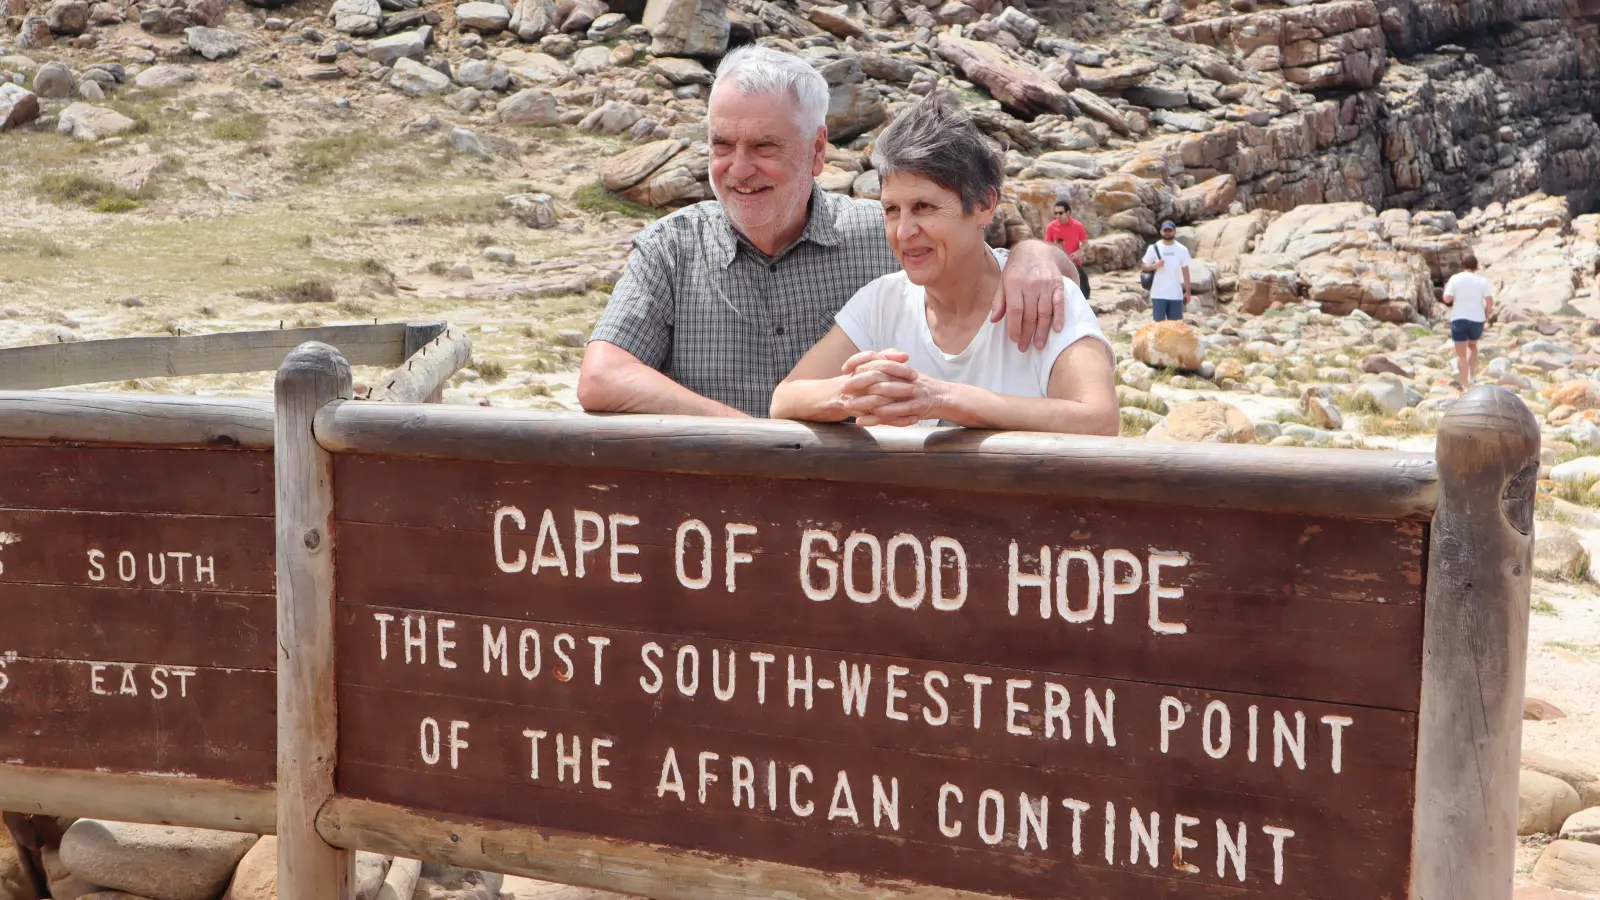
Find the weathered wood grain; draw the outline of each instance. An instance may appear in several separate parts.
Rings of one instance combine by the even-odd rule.
[[[347,796],[567,831],[682,846],[691,849],[1041,900],[1063,895],[1112,898],[1141,895],[1130,873],[1160,876],[1183,884],[1194,897],[1202,886],[1240,885],[1216,873],[1218,819],[1232,829],[1244,822],[1258,854],[1247,855],[1244,885],[1277,896],[1328,898],[1402,896],[1408,869],[1410,815],[1403,801],[1382,810],[1334,810],[1315,800],[1295,800],[973,759],[963,760],[813,739],[782,738],[665,722],[642,723],[618,716],[347,687],[339,788]],[[1130,820],[1134,808],[1146,825],[1155,812],[1165,826],[1153,862],[1143,851],[1134,865]],[[1031,827],[1026,850],[1020,832],[1019,797],[1048,802],[1044,848]],[[555,736],[577,737],[584,748],[575,774],[558,769]],[[439,756],[430,764],[419,745],[419,725],[426,716],[443,727]],[[749,759],[754,779],[743,806],[734,806],[733,759]],[[1179,813],[1199,820],[1188,829],[1201,845],[1175,857],[1173,821]],[[669,747],[683,774],[684,800],[659,789]],[[1289,828],[1296,836],[1282,846],[1283,883],[1276,885],[1268,827]],[[875,816],[874,775],[887,796],[898,786],[897,816]],[[994,791],[1003,819],[990,808],[991,839],[980,831],[979,808],[983,791]],[[609,740],[600,774],[606,787],[596,787],[591,766],[595,738]],[[1074,854],[1068,798],[1087,804]],[[815,780],[797,782],[797,805],[788,800],[789,771],[802,764]],[[539,779],[531,778],[531,742],[524,730],[541,730]],[[1112,861],[1104,858],[1105,804],[1114,805]],[[941,821],[940,796],[946,783],[961,790],[961,803],[951,799]],[[770,796],[765,784],[769,763],[776,766],[777,786]],[[699,775],[702,759],[710,775],[702,802]],[[847,772],[850,800],[838,789],[839,772]],[[468,744],[452,752],[447,740],[453,732]],[[964,850],[961,866],[948,866],[948,854]]]
[[[1501,900],[1510,895],[1515,871],[1519,768],[1533,546],[1533,498],[1539,465],[1540,431],[1531,411],[1514,395],[1496,386],[1476,387],[1451,406],[1439,429],[1440,507],[1434,521],[1429,566],[1418,747],[1417,797],[1411,900]]]
[[[347,360],[327,344],[309,343],[297,347],[284,361],[276,380],[275,451],[278,676],[277,783],[279,838],[277,886],[282,900],[348,900],[352,890],[353,855],[325,844],[314,828],[314,815],[332,795],[337,752],[337,712],[333,676],[334,539],[331,459],[315,442],[311,429],[313,417],[325,403],[352,397],[352,381]]]
[[[75,817],[100,817],[112,820],[270,834],[275,832],[275,802],[273,790],[216,780],[31,767],[0,763],[0,807],[25,813]]]
[[[159,592],[203,590],[212,593],[271,593],[274,585],[270,554],[273,526],[270,518],[237,516],[181,516],[0,508],[0,573],[0,584],[26,583],[135,588]]]
[[[430,341],[422,344],[408,354],[403,363],[378,382],[368,399],[383,402],[410,403],[439,403],[444,386],[452,375],[466,365],[471,356],[471,340],[467,332],[446,327]]]
[[[271,454],[257,451],[179,450],[46,444],[0,443],[0,508],[62,510],[185,515],[270,517],[273,511]]]
[[[423,614],[399,608],[343,606],[338,627],[341,688],[380,688],[409,694],[463,697],[516,705],[532,717],[546,709],[596,711],[636,724],[675,723],[790,738],[811,738],[963,759],[979,759],[1239,792],[1312,799],[1336,809],[1406,809],[1413,785],[1416,720],[1411,714],[1360,707],[1284,702],[1275,698],[981,666],[952,666],[878,655],[817,652],[781,645],[695,639],[606,628],[577,629],[546,622]],[[1306,720],[1303,769],[1290,754],[1275,764],[1275,713],[1291,727],[1298,711]],[[802,680],[810,659],[813,687],[789,702],[788,659],[792,655]],[[1045,721],[1048,685],[1056,685],[1067,700],[1065,721]],[[1339,773],[1333,771],[1332,730],[1321,722],[1325,716],[1346,716],[1352,723],[1340,730]],[[1162,742],[1161,703],[1167,697],[1181,705],[1181,721]],[[1108,715],[1115,747],[1106,739],[1103,721],[1090,728],[1086,690]],[[1253,706],[1260,724],[1255,761],[1250,760],[1248,723]],[[841,686],[852,677],[866,699],[851,703]],[[1229,749],[1220,760],[1206,755],[1208,733],[1214,752],[1225,740]],[[427,638],[410,656],[403,641],[408,634]],[[442,632],[454,645],[440,661],[437,639]],[[597,683],[593,639],[601,642]],[[965,678],[989,678],[977,692]],[[361,728],[347,715],[342,727],[352,732]],[[931,694],[924,677],[939,672]],[[1209,704],[1222,706],[1206,725]],[[891,666],[897,695],[889,699]],[[660,680],[658,692],[641,689]]]
[[[213,398],[73,392],[0,391],[0,438],[25,440],[102,442],[114,444],[271,449],[273,437],[273,412],[270,402],[248,398]]]
[[[739,542],[761,556],[798,557],[802,531],[813,527],[835,531],[841,541],[854,532],[874,534],[883,542],[904,531],[928,541],[939,535],[959,538],[973,568],[1007,570],[1009,543],[1015,541],[1029,568],[1036,570],[1039,546],[1121,548],[1147,553],[1152,547],[1188,554],[1188,564],[1168,571],[1164,584],[1225,586],[1232,593],[1276,594],[1403,605],[1420,604],[1425,540],[1421,524],[1206,509],[1175,503],[1155,504],[1059,499],[1022,490],[1003,496],[966,490],[961,483],[939,488],[911,488],[603,470],[573,470],[557,466],[523,466],[343,455],[336,458],[335,488],[340,521],[448,530],[483,535],[493,530],[495,509],[509,504],[534,517],[551,508],[570,546],[574,510],[635,515],[641,524],[626,529],[632,543],[673,549],[677,527],[689,517],[704,520],[722,543],[726,523],[745,523],[760,529]],[[535,518],[525,529],[507,525],[506,553],[535,552],[540,523]]]
[[[559,468],[336,457],[342,601],[511,618],[531,614],[548,621],[892,655],[938,661],[1003,665],[1415,711],[1419,690],[1421,528],[1416,523],[1335,520],[974,493],[599,471],[578,478]],[[903,531],[928,544],[936,535],[960,540],[969,566],[968,602],[958,611],[903,608],[891,602],[887,583],[873,603],[853,602],[841,587],[823,603],[807,597],[801,584],[802,530],[831,529],[841,544],[855,531],[876,534],[881,545]],[[1086,548],[1099,557],[1112,548],[1187,553],[1188,565],[1163,571],[1184,596],[1163,601],[1161,614],[1188,627],[1182,636],[1152,633],[1146,592],[1122,598],[1114,621],[1067,622],[1053,598],[1048,620],[1041,619],[1038,588],[1019,588],[1017,614],[1010,613],[1010,543],[1017,540],[1019,571],[1039,571],[1039,548]],[[608,548],[586,553],[587,577],[578,579],[573,511],[637,516],[620,539],[638,549],[619,558],[636,583],[612,582]],[[692,517],[703,520],[716,545],[708,585],[697,590],[680,582],[675,551],[678,525]],[[564,535],[567,576],[554,566],[530,573],[545,508]],[[739,545],[751,558],[737,568],[736,593],[726,591],[726,523],[751,526]],[[1086,602],[1088,581],[1081,563],[1067,581],[1074,608]],[[503,517],[498,561],[493,531],[498,508],[515,505],[525,526]],[[914,589],[903,574],[895,589],[906,596]],[[816,569],[805,577],[824,582],[828,575]]]
[[[260,787],[273,784],[273,673],[264,670],[137,664],[114,660],[65,660],[6,656],[0,671],[0,722],[0,762],[26,766],[169,776],[175,779],[207,778]]]
[[[408,326],[399,323],[249,331],[199,335],[127,338],[35,345],[0,350],[0,389],[24,390],[161,377],[275,370],[290,350],[310,340],[336,345],[355,365],[394,365],[404,361]]]
[[[1169,504],[1177,500],[1194,507],[1356,518],[1427,520],[1433,512],[1436,477],[1432,458],[1421,454],[1197,444],[940,429],[876,429],[770,421],[753,422],[684,417],[623,416],[341,403],[324,409],[314,426],[319,443],[329,451],[652,471],[937,488],[957,487],[978,492],[1024,492],[1046,497]]]
[[[448,816],[369,801],[335,797],[318,815],[318,829],[331,844],[443,861],[467,868],[478,868],[666,900],[771,900],[775,897],[802,897],[808,900],[986,900],[992,895],[925,886],[892,879],[880,879],[677,849],[665,846],[514,826],[477,817]],[[1212,895],[1223,900],[1254,897],[1253,893],[1223,890]]]
[[[274,636],[274,597],[270,594],[229,594],[18,584],[7,584],[0,591],[0,620],[6,624],[0,637],[0,651],[12,650],[26,656],[56,659],[109,659],[137,663],[271,670],[275,663]]]

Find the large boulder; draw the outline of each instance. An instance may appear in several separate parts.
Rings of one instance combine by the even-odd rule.
[[[1369,398],[1371,403],[1384,415],[1392,417],[1407,406],[1406,385],[1400,377],[1391,373],[1386,373],[1366,378],[1356,390],[1357,395]]]
[[[577,127],[581,131],[614,135],[621,134],[627,131],[643,117],[638,107],[632,104],[613,100],[592,111],[579,122]]]
[[[236,55],[250,45],[250,39],[241,34],[225,30],[200,26],[195,26],[185,30],[188,45],[192,51],[211,61],[215,61]]]
[[[256,835],[188,828],[79,819],[68,830],[61,842],[61,860],[75,875],[107,887],[159,900],[213,900],[222,893],[240,860],[259,839]]]
[[[223,900],[277,900],[277,849],[278,839],[274,836],[263,836],[242,858],[238,864]]]
[[[1146,435],[1151,438],[1193,442],[1249,444],[1255,442],[1255,426],[1249,417],[1236,407],[1218,401],[1207,400],[1186,403],[1173,408],[1164,421]]]
[[[1519,775],[1518,835],[1555,834],[1567,819],[1582,808],[1578,794],[1570,785],[1558,778],[1524,768]]]
[[[1595,844],[1600,844],[1600,807],[1592,807],[1573,814],[1562,824],[1558,837],[1563,840],[1572,840]]]
[[[539,88],[526,88],[510,96],[500,103],[496,115],[502,123],[512,125],[549,126],[560,124],[560,115],[556,98],[550,91]]]
[[[684,148],[684,142],[676,139],[664,139],[639,146],[612,157],[601,164],[601,183],[608,191],[619,192],[632,187],[641,182]]]
[[[841,141],[851,140],[876,128],[886,121],[888,113],[887,107],[880,92],[873,86],[863,83],[848,82],[831,88],[826,122],[830,139]]]
[[[511,10],[497,2],[486,2],[486,0],[474,0],[456,7],[456,16],[458,29],[475,31],[485,34],[495,34],[504,30],[509,26],[512,14]]]
[[[554,0],[518,0],[507,27],[522,40],[528,42],[534,42],[555,30],[556,6]]]
[[[1546,887],[1583,893],[1591,896],[1600,890],[1600,845],[1577,841],[1559,840],[1546,847],[1531,871],[1531,878],[1535,883]]]
[[[80,141],[96,141],[123,134],[134,129],[137,124],[134,120],[111,109],[78,102],[70,105],[60,114],[58,121],[58,131]]]
[[[22,861],[22,852],[13,841],[8,830],[0,828],[0,897],[4,900],[36,900],[37,894]]]
[[[1521,764],[1523,769],[1542,773],[1563,780],[1576,790],[1584,808],[1600,806],[1600,769],[1588,763],[1555,757],[1535,752],[1526,752],[1522,755]],[[1541,531],[1547,530],[1549,526],[1541,526]]]
[[[395,61],[390,80],[391,86],[409,95],[419,97],[442,92],[452,88],[452,83],[450,77],[435,69],[409,58],[401,58]]]
[[[647,0],[641,23],[649,29],[652,37],[650,53],[656,56],[718,57],[725,53],[728,47],[730,27],[726,0]]]
[[[680,206],[711,199],[712,195],[708,179],[709,171],[708,149],[704,143],[697,143],[679,152],[637,184],[620,192],[623,197],[638,204],[655,208]]]
[[[1185,371],[1199,370],[1203,357],[1198,333],[1192,326],[1180,321],[1148,322],[1136,331],[1133,340],[1133,356],[1148,365]]]
[[[935,48],[940,57],[959,68],[968,79],[985,87],[993,97],[1011,112],[1029,118],[1043,114],[1066,114],[1073,104],[1061,86],[1038,70],[1014,58],[997,44],[946,35],[940,38]]]
[[[52,32],[57,35],[72,36],[83,33],[89,24],[89,4],[83,0],[56,0],[46,8],[45,17]]]
[[[420,31],[410,30],[373,40],[368,46],[367,59],[384,66],[392,66],[400,59],[404,58],[422,62],[426,54],[426,39]]]
[[[28,123],[38,118],[40,114],[40,108],[37,96],[19,85],[8,83],[0,84],[0,132],[12,129]]]
[[[221,24],[226,12],[226,0],[146,0],[139,7],[140,27],[151,34],[177,35],[194,26],[213,27]]]
[[[1590,566],[1590,554],[1572,530],[1557,524],[1544,525],[1538,530],[1534,547],[1534,571],[1541,576],[1575,581],[1580,580],[1588,573]]]
[[[76,81],[70,69],[64,62],[53,61],[45,64],[33,75],[33,93],[44,99],[62,99],[70,96]]]
[[[328,11],[327,16],[336,31],[355,36],[365,36],[377,34],[381,27],[383,12],[379,0],[336,0]]]
[[[156,90],[168,90],[178,88],[197,81],[200,74],[196,68],[184,66],[157,65],[140,71],[134,78],[135,85],[141,89]]]
[[[277,837],[264,835],[244,856],[238,864],[222,900],[277,900]],[[390,862],[390,857],[360,850],[356,855],[356,867],[353,889],[353,900],[378,900]]]

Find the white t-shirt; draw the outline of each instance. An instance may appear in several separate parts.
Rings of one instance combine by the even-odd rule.
[[[1007,338],[1005,321],[984,323],[964,350],[955,354],[944,353],[934,341],[927,320],[924,289],[912,283],[903,271],[878,278],[858,291],[836,316],[836,322],[859,350],[903,349],[909,356],[909,364],[919,372],[938,379],[975,386],[998,393],[1031,398],[1046,398],[1051,371],[1060,354],[1079,339],[1094,338],[1112,347],[1099,328],[1097,318],[1076,283],[1063,279],[1067,325],[1060,333],[1052,331],[1043,351],[1032,347],[1023,353]]]
[[[1184,296],[1184,284],[1182,268],[1189,265],[1192,260],[1192,256],[1184,245],[1176,241],[1169,245],[1158,241],[1147,249],[1142,262],[1147,265],[1162,262],[1162,267],[1156,270],[1151,292],[1151,298],[1165,300],[1182,300]]]
[[[1453,298],[1451,320],[1486,321],[1485,299],[1492,295],[1492,286],[1487,278],[1472,272],[1459,272],[1448,280],[1445,290],[1445,296]]]

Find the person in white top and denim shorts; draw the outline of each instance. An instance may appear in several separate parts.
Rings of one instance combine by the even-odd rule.
[[[1470,255],[1464,262],[1464,271],[1453,275],[1447,283],[1444,293],[1444,302],[1452,307],[1451,334],[1457,354],[1459,379],[1464,389],[1472,388],[1478,354],[1477,347],[1493,309],[1493,293],[1490,281],[1477,273],[1478,261]]]

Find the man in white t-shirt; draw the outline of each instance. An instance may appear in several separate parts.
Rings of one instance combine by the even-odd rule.
[[[1186,303],[1192,298],[1189,265],[1193,260],[1186,247],[1176,241],[1176,224],[1166,220],[1161,227],[1161,240],[1148,248],[1142,261],[1142,271],[1155,273],[1151,287],[1152,313],[1155,321],[1182,321]]]
[[[1464,262],[1464,270],[1452,276],[1445,287],[1444,302],[1452,307],[1451,322],[1451,335],[1455,345],[1460,383],[1467,389],[1472,388],[1478,354],[1477,346],[1493,308],[1492,284],[1477,272],[1479,262],[1470,255]]]

